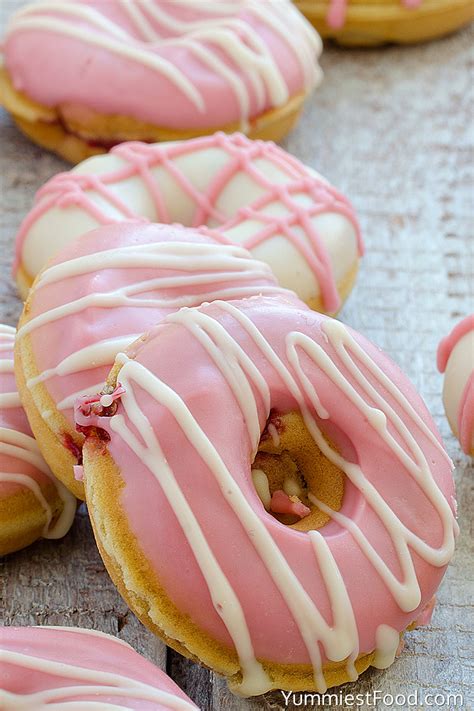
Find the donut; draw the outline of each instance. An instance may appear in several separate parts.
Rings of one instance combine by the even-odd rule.
[[[296,6],[311,22],[324,38],[332,38],[342,45],[373,46],[392,42],[407,44],[430,40],[451,33],[474,20],[474,8],[471,0],[295,0]]]
[[[163,223],[176,222],[193,227],[205,224],[222,232],[229,240],[250,250],[254,257],[268,263],[282,286],[293,290],[313,308],[331,313],[337,312],[354,283],[363,246],[355,214],[348,200],[318,174],[270,142],[252,141],[239,134],[229,136],[221,133],[184,142],[154,145],[127,143],[116,147],[109,155],[93,157],[69,172],[56,175],[37,193],[35,205],[23,222],[16,240],[15,272],[20,291],[25,298],[33,279],[49,258],[63,246],[90,229],[109,222],[141,218]]]
[[[101,632],[81,628],[44,626],[40,627],[0,627],[0,707],[6,711],[17,709],[69,708],[102,710],[115,709],[134,709],[142,711],[195,711],[197,708],[178,686],[160,669],[140,655],[122,640]]]
[[[84,498],[83,483],[75,478],[75,466],[81,463],[82,434],[75,429],[73,406],[79,394],[95,394],[105,381],[117,354],[166,315],[184,306],[195,306],[214,299],[243,298],[260,293],[271,294],[282,292],[268,266],[256,260],[243,248],[226,242],[219,233],[203,228],[199,231],[180,226],[123,222],[102,226],[66,247],[39,276],[30,292],[19,325],[16,354],[16,367],[20,393],[32,427],[45,458],[55,473],[78,498]]]
[[[15,331],[12,327],[0,324],[0,556],[22,549],[40,538],[60,539],[67,533],[73,521],[76,508],[76,500],[69,492],[53,475],[41,455],[30,428],[15,385],[13,354]]]
[[[449,335],[440,342],[437,354],[437,362],[439,371],[444,374],[443,397],[444,408],[453,434],[458,438],[464,453],[474,456],[474,314],[465,318],[455,326]]]
[[[279,140],[289,131],[298,119],[305,98],[322,78],[318,62],[322,47],[320,37],[289,0],[263,3],[259,0],[228,0],[216,3],[191,0],[134,0],[128,3],[121,0],[45,0],[25,6],[12,16],[7,26],[4,41],[4,66],[0,81],[0,99],[22,131],[37,143],[76,163],[94,154],[107,152],[111,146],[128,140],[161,141],[178,140],[212,133],[219,129],[229,132],[240,130],[254,138]]]
[[[403,631],[425,617],[454,549],[457,532],[452,465],[429,413],[409,381],[381,350],[340,322],[309,310],[304,304],[281,295],[207,304],[170,315],[118,357],[106,385],[115,393],[113,409],[78,399],[75,420],[85,435],[83,472],[89,511],[102,557],[118,589],[141,621],[178,650],[227,676],[232,689],[245,696],[276,689],[319,691],[354,679],[369,666],[385,668],[393,662]]]

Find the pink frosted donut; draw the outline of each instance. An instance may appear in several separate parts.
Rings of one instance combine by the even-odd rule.
[[[23,548],[41,537],[48,538],[59,538],[65,535],[72,524],[76,507],[75,499],[60,482],[55,479],[41,455],[30,428],[17,391],[14,375],[13,351],[15,338],[15,328],[0,324],[0,556]]]
[[[324,38],[332,38],[344,45],[372,46],[392,42],[405,44],[429,40],[450,33],[469,23],[474,18],[474,10],[471,0],[295,0],[296,5],[311,22]]]
[[[19,387],[28,416],[44,456],[57,476],[79,497],[84,498],[82,482],[74,479],[73,467],[80,463],[83,436],[74,429],[73,402],[81,394],[95,394],[107,377],[116,355],[166,315],[184,306],[195,306],[214,299],[242,298],[260,293],[273,294],[281,292],[268,266],[254,259],[245,249],[229,243],[217,232],[203,228],[199,231],[180,226],[123,222],[105,226],[91,232],[64,249],[39,276],[30,292],[19,326],[16,364]]]
[[[346,198],[317,173],[272,143],[250,140],[239,134],[230,136],[216,135],[183,142],[157,145],[134,143],[123,144],[107,155],[89,159],[69,172],[56,175],[38,192],[35,205],[23,222],[16,243],[16,279],[25,298],[32,281],[48,259],[73,240],[101,224],[140,218],[163,223],[177,222],[192,227],[203,225],[219,229],[229,240],[250,250],[254,257],[268,263],[281,285],[294,291],[314,309],[330,313],[337,312],[353,286],[363,246],[354,210]]]
[[[77,403],[76,422],[87,434],[84,449],[84,476],[88,506],[104,561],[124,597],[145,623],[181,650],[229,677],[231,686],[241,694],[258,694],[273,688],[324,691],[326,687],[352,680],[369,665],[384,668],[393,662],[402,632],[429,606],[453,552],[457,531],[452,466],[425,405],[401,371],[375,346],[343,324],[281,297],[255,297],[240,301],[214,303],[172,314],[118,358],[107,385],[117,388],[114,410],[92,409],[86,401]],[[260,456],[260,480],[270,457],[286,467],[289,478],[277,492],[268,476],[269,506],[251,470]],[[336,480],[342,479],[343,494],[336,506],[330,504]],[[286,494],[285,512],[302,520],[286,526],[279,517]],[[305,521],[324,514],[325,523],[305,527]]]
[[[33,132],[41,127],[54,138],[53,129],[63,140],[69,138],[69,154],[58,146],[50,145],[71,160],[78,160],[71,148],[82,146],[83,157],[99,150],[105,151],[119,141],[139,139],[151,141],[185,138],[212,132],[218,129],[241,130],[255,137],[278,139],[288,131],[300,110],[304,98],[321,80],[318,60],[322,47],[319,36],[289,0],[263,3],[259,0],[227,0],[223,2],[197,2],[193,0],[136,0],[124,2],[120,0],[45,0],[25,6],[12,16],[7,26],[4,44],[5,84],[4,103]]]
[[[437,356],[438,369],[444,374],[443,401],[447,417],[454,435],[458,438],[463,451],[467,454],[474,455],[474,315],[470,315],[457,324],[448,336],[442,340],[439,346]]]
[[[68,708],[101,710],[114,709],[132,709],[138,711],[195,711],[197,707],[191,701],[163,671],[137,653],[124,641],[101,632],[71,627],[0,627],[0,707],[5,711],[19,709]]]

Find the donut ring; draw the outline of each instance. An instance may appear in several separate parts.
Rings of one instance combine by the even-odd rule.
[[[15,328],[0,324],[0,556],[22,549],[42,537],[54,539],[63,537],[72,525],[76,508],[76,500],[59,481],[55,479],[41,455],[30,428],[17,391],[14,376],[13,352],[15,337]]]
[[[228,0],[224,3],[156,0],[136,0],[132,2],[87,0],[57,1],[43,0],[26,6],[13,15],[7,27],[4,45],[4,69],[0,78],[0,98],[22,130],[36,142],[73,162],[78,162],[94,154],[106,152],[112,146],[126,140],[162,141],[183,139],[212,133],[219,129],[229,132],[240,130],[254,138],[278,141],[290,130],[298,118],[305,98],[322,78],[318,60],[322,47],[319,36],[289,0],[263,4],[258,0]]]
[[[115,412],[87,408],[87,403],[76,404],[76,421],[87,433],[84,449],[84,473],[87,501],[99,547],[115,584],[141,620],[174,647],[228,677],[232,688],[242,695],[258,694],[270,689],[319,690],[354,679],[370,665],[383,668],[393,662],[401,634],[430,603],[452,555],[457,528],[451,464],[423,402],[396,366],[377,348],[345,326],[282,297],[255,297],[240,301],[218,302],[174,313],[118,358],[107,385],[118,388]],[[253,484],[251,470],[263,432],[275,437],[274,448],[280,454],[281,416],[298,418],[319,454],[314,466],[319,480],[329,479],[329,495],[335,468],[340,470],[344,489],[341,502],[320,498],[306,477],[306,508],[329,517],[318,530],[289,527],[267,512]],[[297,463],[304,452],[288,452]]]
[[[335,39],[339,44],[350,46],[374,46],[391,42],[407,44],[430,40],[451,33],[472,21],[474,17],[474,9],[471,0],[295,0],[296,6],[311,22],[323,37]]]
[[[71,171],[54,176],[37,194],[36,204],[24,220],[17,238],[15,272],[20,291],[25,298],[34,278],[50,257],[75,238],[101,224],[139,218],[165,223],[175,222],[194,227],[205,224],[219,229],[227,239],[250,250],[254,257],[268,263],[281,286],[293,290],[314,309],[335,313],[351,290],[363,248],[356,217],[349,201],[323,178],[274,144],[249,140],[241,135],[216,135],[185,142],[155,145],[135,143],[123,144],[114,149],[111,154],[90,159]]]
[[[437,356],[438,370],[444,374],[443,401],[446,413],[452,432],[458,439],[465,454],[474,456],[474,314],[467,317],[457,324],[448,336],[442,340],[439,346]]]
[[[117,223],[94,230],[65,248],[39,276],[29,294],[19,326],[16,353],[16,371],[23,403],[43,454],[55,473],[78,498],[84,498],[83,483],[74,478],[74,466],[80,464],[83,435],[75,430],[73,406],[79,394],[95,394],[107,377],[117,354],[166,315],[184,306],[195,306],[214,299],[242,298],[260,293],[275,294],[282,292],[267,265],[252,258],[246,250],[226,242],[220,234],[203,228],[199,231],[175,225]]]
[[[18,708],[41,709],[48,707],[92,708],[96,711],[111,709],[134,709],[142,711],[195,711],[197,707],[164,672],[136,652],[122,640],[97,631],[71,627],[0,627],[0,657],[2,661],[0,677],[0,707],[6,711]]]

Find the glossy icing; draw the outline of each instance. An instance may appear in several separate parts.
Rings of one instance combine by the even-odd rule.
[[[173,129],[209,129],[235,124],[245,131],[251,119],[282,105],[298,93],[310,91],[322,79],[318,61],[322,46],[319,36],[289,0],[262,4],[260,0],[226,0],[218,3],[210,2],[151,0],[71,0],[45,0],[25,6],[13,15],[7,27],[4,45],[5,65],[16,89],[42,105],[57,107],[78,121],[87,109],[106,115],[119,115]]]
[[[454,434],[458,437],[463,451],[467,454],[472,454],[474,450],[474,315],[470,315],[457,324],[448,336],[442,340],[438,348],[437,361],[440,372],[444,373],[443,400],[447,416]]]
[[[17,391],[14,374],[13,350],[15,337],[15,328],[0,324],[0,497],[5,498],[13,495],[23,488],[30,489],[45,512],[45,524],[42,534],[43,538],[59,538],[65,535],[71,526],[76,508],[76,500],[52,474],[41,455],[30,428]],[[51,525],[53,511],[40,488],[52,480],[63,503],[63,509],[57,520]]]
[[[109,154],[88,159],[70,171],[53,177],[37,194],[36,204],[24,220],[17,238],[16,267],[20,265],[30,275],[35,276],[50,257],[76,237],[101,224],[140,218],[165,223],[178,222],[185,225],[218,227],[227,239],[250,250],[254,257],[268,263],[281,285],[296,291],[305,302],[320,297],[326,312],[336,312],[342,303],[336,287],[354,268],[363,248],[356,217],[349,201],[323,178],[271,142],[252,141],[238,133],[230,136],[219,133],[212,136],[174,143],[152,145],[135,142],[119,145]]]
[[[403,374],[378,348],[344,325],[281,297],[254,297],[245,301],[217,302],[171,315],[116,360],[122,365],[118,377],[123,390],[115,415],[103,418],[76,404],[76,421],[82,426],[95,425],[111,436],[107,446],[125,482],[119,499],[141,548],[173,602],[202,629],[237,652],[243,673],[239,694],[259,694],[273,687],[259,659],[284,664],[312,664],[316,690],[326,689],[323,666],[326,661],[344,662],[350,679],[358,678],[354,663],[358,655],[376,651],[375,665],[386,666],[394,659],[401,631],[418,618],[438,587],[453,552],[457,532],[451,464],[425,406]],[[346,473],[342,510],[335,512],[309,494],[311,502],[329,515],[332,521],[318,530],[301,532],[282,525],[266,511],[251,479],[269,502],[263,479],[250,468],[271,409],[277,412],[300,411],[310,434],[327,458]],[[85,460],[85,477],[95,486],[92,461]],[[331,447],[322,434],[329,431],[338,451]],[[146,517],[151,502],[160,516]]]
[[[197,708],[164,672],[137,653],[127,644],[121,640],[99,632],[71,627],[0,627],[0,706],[5,711],[37,711],[44,708],[90,708],[98,711],[116,709],[133,709],[139,711],[192,711]]]
[[[326,18],[327,24],[334,29],[339,29],[343,27],[345,23],[348,5],[350,4],[350,0],[330,0],[329,6]],[[420,6],[423,0],[399,0],[402,6],[408,9],[414,9]]]
[[[18,340],[28,334],[38,375],[26,381],[33,394],[37,383],[43,383],[59,410],[74,428],[73,405],[78,395],[95,392],[102,387],[117,354],[168,314],[184,306],[196,306],[215,299],[242,298],[260,293],[275,294],[282,292],[267,265],[252,258],[248,251],[227,241],[217,232],[202,228],[198,230],[180,226],[123,222],[104,226],[93,231],[63,250],[41,274],[30,293],[27,320],[18,330]],[[48,421],[48,412],[42,412],[43,418]]]

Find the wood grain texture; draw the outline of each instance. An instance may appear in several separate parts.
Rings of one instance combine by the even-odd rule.
[[[324,174],[352,198],[360,216],[368,251],[354,292],[339,317],[387,350],[414,382],[429,405],[455,463],[461,532],[456,555],[439,592],[439,602],[431,626],[408,634],[403,656],[386,672],[369,671],[359,681],[342,689],[348,693],[365,693],[375,688],[394,695],[398,693],[463,693],[466,710],[472,703],[474,648],[472,594],[474,586],[472,523],[474,472],[450,433],[441,402],[442,378],[436,371],[435,354],[438,342],[460,318],[473,310],[473,193],[472,152],[474,141],[472,124],[473,94],[470,71],[473,33],[468,30],[444,40],[419,47],[363,51],[328,48],[323,59],[326,81],[309,101],[298,129],[288,138],[284,147]],[[117,634],[168,671],[204,711],[251,711],[286,708],[279,691],[251,701],[231,696],[222,679],[169,651],[140,625],[113,588],[96,550],[84,506],[80,508],[72,531],[62,542],[44,541],[1,561],[2,624],[76,624]],[[52,175],[65,168],[65,163],[37,148],[21,136],[5,113],[1,113],[0,228],[0,321],[14,324],[22,308],[10,278],[13,240],[22,216],[30,209],[34,192]],[[0,12],[2,23],[18,2],[3,1]],[[343,704],[336,707],[342,711],[351,708]]]

